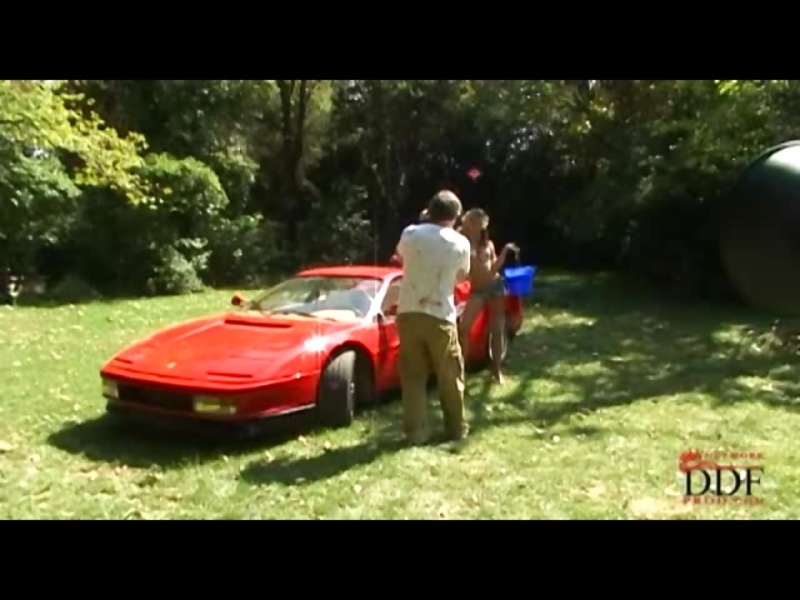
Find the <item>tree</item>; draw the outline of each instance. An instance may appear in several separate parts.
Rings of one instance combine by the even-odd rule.
[[[121,137],[94,113],[81,111],[76,107],[81,97],[63,93],[63,83],[55,81],[0,80],[0,233],[1,255],[18,269],[28,269],[35,251],[44,244],[56,242],[67,228],[71,218],[75,215],[74,204],[83,186],[108,186],[134,202],[147,201],[148,195],[135,172],[143,163],[139,152],[144,146],[144,138],[134,134]]]

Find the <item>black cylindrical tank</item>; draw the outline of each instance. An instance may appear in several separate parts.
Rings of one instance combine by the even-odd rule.
[[[729,198],[722,207],[721,220],[721,245],[722,259],[731,281],[745,300],[756,307],[783,315],[800,315],[800,141],[791,141],[767,150],[752,162],[742,174]]]

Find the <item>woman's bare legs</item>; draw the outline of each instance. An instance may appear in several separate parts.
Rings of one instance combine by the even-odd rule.
[[[492,363],[491,368],[492,377],[497,381],[502,384],[504,380],[501,369],[502,365],[502,354],[505,341],[505,296],[497,296],[489,300]]]

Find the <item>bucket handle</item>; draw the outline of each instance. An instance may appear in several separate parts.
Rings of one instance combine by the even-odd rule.
[[[520,252],[515,252],[514,255],[515,256],[514,263],[516,267],[519,267],[521,263],[520,258]]]

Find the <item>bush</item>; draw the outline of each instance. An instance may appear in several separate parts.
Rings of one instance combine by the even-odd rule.
[[[140,174],[152,190],[149,202],[135,205],[109,190],[94,190],[87,193],[83,204],[80,225],[75,232],[73,244],[80,275],[100,289],[110,293],[180,293],[196,291],[202,287],[201,278],[208,260],[208,240],[223,219],[222,212],[227,205],[227,198],[214,172],[202,163],[193,159],[179,160],[164,154],[148,156]]]
[[[255,181],[259,166],[255,161],[244,152],[232,147],[225,147],[224,149],[214,153],[208,159],[209,166],[213,168],[229,200],[228,215],[234,217],[241,216],[246,211],[251,188]]]
[[[350,264],[374,261],[375,255],[375,238],[372,221],[362,207],[366,206],[366,191],[361,187],[348,184],[339,184],[334,187],[327,202],[312,206],[310,218],[300,225],[299,232],[302,245],[299,249],[299,254],[304,264]]]
[[[29,157],[14,149],[0,148],[0,266],[9,266],[16,272],[29,273],[34,270],[35,257],[43,247],[59,243],[74,225],[77,203],[80,193],[55,155],[51,154]]]
[[[276,269],[281,270],[281,258],[277,242],[277,227],[273,224],[265,221],[259,216],[244,216],[236,219],[220,221],[211,235],[209,243],[209,257],[207,273],[207,281],[213,285],[232,285],[242,283],[255,283],[264,279],[269,272]]]
[[[197,272],[203,268],[172,246],[166,246],[159,251],[159,259],[153,270],[153,274],[147,281],[146,285],[148,293],[155,295],[177,295],[202,291],[204,286]]]
[[[74,302],[92,300],[96,300],[101,297],[91,284],[77,276],[73,275],[68,275],[59,281],[47,292],[47,296],[52,299],[62,302]]]

